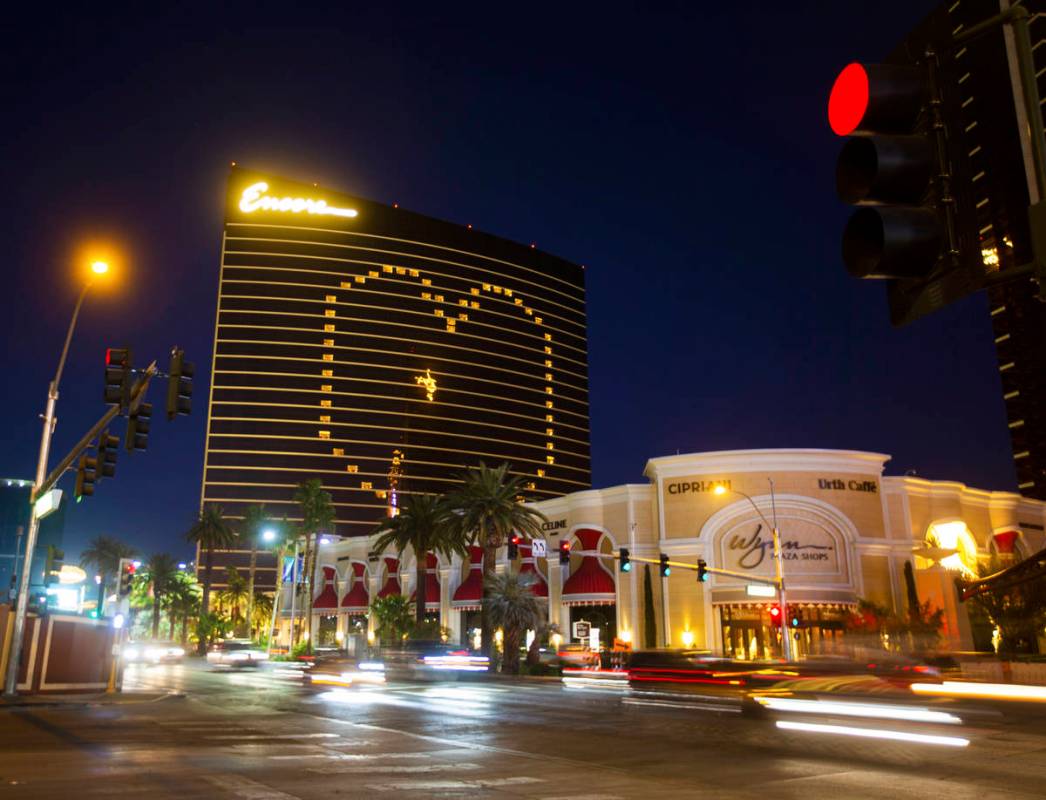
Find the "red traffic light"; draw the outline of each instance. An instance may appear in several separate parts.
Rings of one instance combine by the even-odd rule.
[[[770,609],[770,614],[773,620],[777,621],[780,620],[781,614],[781,608],[777,605],[772,605]]]
[[[831,129],[837,136],[847,136],[857,129],[867,109],[869,100],[869,75],[862,64],[854,62],[845,67],[838,75],[831,90],[828,106],[828,116]]]
[[[125,570],[127,574],[132,575],[136,574],[136,567],[133,563],[129,563],[125,565]]]
[[[522,541],[522,536],[518,533],[513,533],[510,538],[511,544],[515,545],[519,545]]]

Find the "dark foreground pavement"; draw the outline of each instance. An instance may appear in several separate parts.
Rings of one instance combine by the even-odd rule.
[[[309,691],[269,670],[218,674],[190,664],[128,671],[127,686],[150,694],[185,691],[185,696],[137,703],[0,708],[0,798],[201,797],[283,800],[315,798],[484,797],[607,800],[614,798],[948,798],[1042,798],[1046,792],[1046,727],[1041,716],[966,715],[960,733],[971,740],[969,747],[955,748],[780,731],[770,723],[749,720],[732,711],[628,704],[618,694],[563,689],[559,685],[455,682]]]

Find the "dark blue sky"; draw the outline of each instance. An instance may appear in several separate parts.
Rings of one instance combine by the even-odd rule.
[[[75,296],[70,255],[78,241],[101,233],[125,244],[127,262],[119,291],[100,290],[88,299],[61,389],[56,451],[60,455],[101,412],[103,349],[130,343],[140,365],[180,344],[197,364],[195,413],[170,424],[157,413],[148,452],[120,456],[117,477],[68,514],[66,539],[70,553],[95,534],[117,535],[146,551],[190,552],[181,537],[198,509],[224,189],[229,161],[322,184],[530,243],[587,266],[594,486],[639,481],[647,457],[686,451],[789,446],[871,449],[894,455],[888,471],[959,480],[984,488],[1012,489],[1015,484],[985,298],[977,296],[903,330],[889,328],[883,286],[849,279],[840,263],[839,238],[848,211],[833,196],[836,142],[825,124],[825,99],[835,73],[850,60],[884,56],[933,4],[909,0],[842,3],[668,4],[497,7],[216,4],[204,11],[90,8],[4,22],[2,159],[5,223],[0,230],[9,309],[0,322],[8,389],[3,420],[4,476],[32,477],[45,393]],[[164,385],[151,392],[159,412]]]

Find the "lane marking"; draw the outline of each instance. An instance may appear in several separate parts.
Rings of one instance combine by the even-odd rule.
[[[430,773],[480,769],[480,764],[466,762],[458,764],[406,765],[390,765],[386,766],[378,765],[371,766],[367,765],[361,765],[355,766],[351,765],[323,768],[310,768],[305,771],[316,774],[335,775],[343,774],[402,773]]]
[[[302,800],[297,796],[286,793],[254,780],[238,775],[223,773],[221,774],[205,774],[201,776],[204,780],[218,788],[245,800]]]
[[[228,740],[251,741],[270,740],[334,738],[340,738],[340,735],[335,733],[306,733],[298,734],[288,733],[286,734],[253,734],[249,735],[233,734],[228,734],[207,736],[201,737],[206,740]]]
[[[369,784],[367,788],[377,791],[433,791],[471,789],[494,788],[538,783],[545,782],[544,779],[527,776],[517,776],[504,778],[467,780],[421,781],[395,781],[378,784]],[[611,800],[612,796],[607,795],[605,800]]]
[[[427,759],[433,756],[428,753],[384,753],[362,754],[338,753],[318,753],[314,754],[274,755],[267,756],[271,760],[324,759],[342,761],[367,761],[379,759]]]

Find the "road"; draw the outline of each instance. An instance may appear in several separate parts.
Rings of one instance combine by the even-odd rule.
[[[407,683],[334,690],[306,689],[272,671],[214,672],[190,661],[183,665],[128,668],[126,687],[183,692],[184,696],[132,704],[0,709],[0,798],[140,797],[157,798],[215,797],[248,800],[307,800],[313,798],[484,797],[604,800],[615,798],[900,798],[1041,798],[1046,780],[1046,717],[1010,718],[968,709],[961,732],[971,740],[968,748],[943,747],[781,731],[771,723],[746,719],[729,708],[635,705],[620,694],[543,683],[467,682]]]

